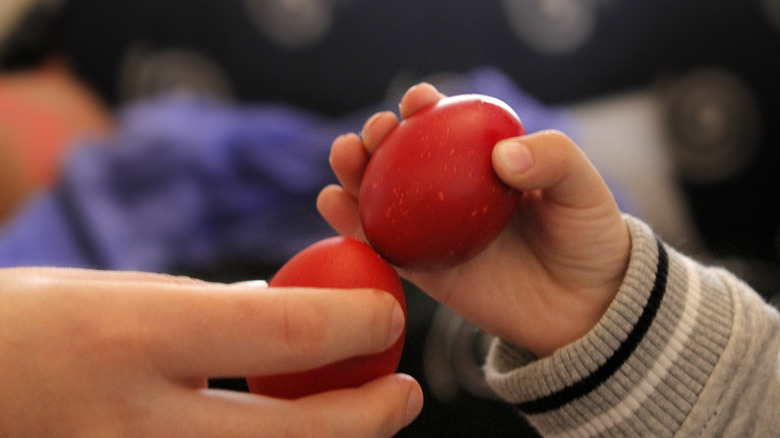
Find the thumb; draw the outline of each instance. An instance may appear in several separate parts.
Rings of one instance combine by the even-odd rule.
[[[609,189],[599,173],[576,144],[567,136],[560,131],[548,130],[524,136],[503,140],[497,143],[493,150],[492,159],[494,168],[499,177],[509,186],[518,190],[543,190],[546,200],[570,207],[578,208],[589,207],[603,203],[612,196]]]

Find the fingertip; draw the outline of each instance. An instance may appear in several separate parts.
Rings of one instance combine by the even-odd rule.
[[[337,136],[334,140],[334,144],[341,141],[353,138],[359,138],[358,134],[354,132],[347,132]]]
[[[333,184],[322,189],[317,197],[316,206],[320,214],[337,233],[346,236],[350,236],[361,240],[365,240],[362,230],[362,226],[360,222],[359,215],[358,202],[357,198],[338,185]]]
[[[493,165],[496,172],[503,181],[511,186],[516,185],[520,179],[532,169],[535,163],[535,159],[530,147],[519,138],[514,138],[501,141],[495,145],[492,155]]]
[[[382,398],[389,402],[394,399],[393,405],[391,405],[394,412],[391,416],[393,425],[389,429],[398,429],[406,427],[414,421],[420,414],[424,405],[424,394],[421,385],[412,376],[401,373],[395,373],[377,379],[367,383],[363,388],[388,394]],[[389,393],[395,393],[397,396],[391,398]]]
[[[407,118],[424,107],[428,106],[437,102],[446,96],[438,91],[434,85],[424,82],[411,87],[405,94],[400,102],[399,109],[402,118]]]
[[[347,133],[338,136],[332,143],[330,150],[329,160],[331,165],[336,164],[341,160],[343,156],[348,156],[355,155],[355,150],[363,150],[361,138],[355,133]]]
[[[409,386],[409,391],[407,397],[406,410],[403,425],[403,427],[407,426],[413,422],[418,417],[422,410],[424,403],[424,397],[422,389],[419,383],[415,379],[408,375],[404,374],[396,374],[394,378]]]
[[[389,346],[393,345],[399,338],[403,334],[406,327],[406,317],[402,308],[398,302],[391,296],[394,302],[395,301],[392,312],[390,329],[389,332]]]
[[[424,400],[422,388],[414,378],[404,374],[391,374],[370,381],[360,387],[322,393],[300,399],[293,403],[309,411],[309,420],[326,421],[332,427],[327,431],[318,436],[363,436],[386,437],[396,436],[399,431],[414,421],[422,411]]]
[[[493,165],[498,176],[512,188],[524,190],[544,190],[548,201],[572,207],[585,207],[603,203],[612,196],[598,171],[572,139],[562,132],[555,130],[546,130],[524,136],[505,140],[496,144],[493,153]]]
[[[316,208],[323,218],[332,225],[332,220],[334,213],[338,211],[338,205],[344,202],[344,200],[348,198],[348,194],[341,186],[334,184],[330,184],[322,189],[319,193],[316,200]]]
[[[361,139],[357,134],[352,133],[339,136],[332,145],[329,160],[330,165],[343,188],[355,197],[358,193],[362,176],[369,159],[369,155],[365,148]]]
[[[349,132],[340,135],[336,137],[332,143],[331,148],[331,156],[334,151],[337,151],[345,147],[348,147],[357,140],[359,142],[361,141],[359,135],[353,132]]]
[[[397,116],[392,111],[383,111],[375,114],[367,120],[361,132],[362,141],[368,153],[373,153],[381,142],[399,123]]]
[[[330,208],[331,202],[334,196],[338,196],[337,192],[344,190],[339,186],[335,184],[330,184],[320,190],[316,200],[316,207],[318,211],[324,217],[326,212],[327,214]]]

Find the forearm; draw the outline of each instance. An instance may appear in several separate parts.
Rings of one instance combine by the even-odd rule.
[[[638,221],[627,217],[632,237],[631,259],[626,279],[612,305],[596,327],[585,337],[557,351],[553,356],[538,360],[519,349],[501,342],[495,344],[488,359],[487,376],[490,384],[501,397],[517,406],[543,434],[660,436],[703,430],[714,433],[738,426],[749,427],[754,423],[729,420],[733,418],[757,419],[761,416],[755,409],[771,409],[779,392],[774,364],[778,349],[778,314],[769,310],[755,293],[722,270],[704,268],[657,241],[650,230]],[[760,389],[749,395],[751,384]],[[744,429],[732,431],[737,434],[751,431]]]

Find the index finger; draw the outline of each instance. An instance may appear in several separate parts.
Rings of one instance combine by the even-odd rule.
[[[152,361],[164,372],[174,377],[232,377],[292,372],[312,368],[353,356],[377,353],[389,348],[403,332],[405,320],[401,306],[388,292],[363,289],[256,288],[241,286],[224,286],[185,288],[174,286],[168,291],[159,291],[144,306],[146,324],[144,341]]]
[[[246,284],[232,285],[212,283],[181,277],[138,273],[52,269],[15,269],[5,271],[7,279],[25,298],[43,300],[57,297],[60,324],[68,324],[87,334],[82,341],[103,349],[122,349],[123,356],[148,363],[159,372],[172,378],[227,377],[287,372],[310,368],[352,356],[380,352],[390,347],[404,330],[404,316],[400,305],[389,293],[366,289],[353,290],[255,287]]]

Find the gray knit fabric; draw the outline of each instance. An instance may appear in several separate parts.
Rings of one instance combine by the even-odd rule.
[[[515,405],[544,436],[662,437],[667,436],[778,436],[780,429],[780,371],[778,356],[780,345],[780,315],[746,285],[724,270],[704,267],[658,241],[650,229],[637,219],[625,216],[632,238],[631,259],[625,280],[615,300],[595,328],[583,338],[557,351],[550,357],[539,359],[521,349],[500,341],[495,342],[488,357],[486,372],[488,383],[501,398]]]

